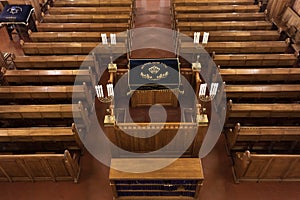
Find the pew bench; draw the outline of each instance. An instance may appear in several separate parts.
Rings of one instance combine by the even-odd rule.
[[[272,104],[256,103],[258,104],[246,103],[233,103],[232,100],[229,100],[227,107],[228,118],[274,118],[279,117],[294,118],[300,118],[300,104],[294,103],[287,104],[280,103]]]
[[[176,25],[177,29],[180,31],[215,31],[220,30],[218,31],[227,30],[270,30],[273,28],[272,27],[271,23],[264,21],[226,21],[206,22],[181,22],[179,21]]]
[[[245,82],[249,83],[250,82],[254,82],[252,83],[259,82],[296,82],[300,80],[300,69],[298,68],[258,68],[260,69],[254,68],[256,69],[220,69],[220,74],[222,75],[222,79],[226,82],[232,83]]]
[[[230,13],[234,12],[239,13],[245,13],[249,12],[250,13],[254,13],[259,12],[259,8],[260,9],[258,5],[217,5],[201,6],[197,6],[190,5],[186,6],[175,6],[174,11],[177,13]]]
[[[27,42],[22,45],[22,48],[25,55],[74,55],[72,54],[83,55],[81,54],[87,55],[92,52],[96,52],[100,54],[118,54],[120,55],[127,54],[127,44],[123,43],[118,43],[109,47],[98,42]]]
[[[180,22],[199,22],[204,21],[202,22],[209,21],[264,21],[265,19],[265,14],[260,12],[261,13],[178,13],[180,14],[175,13],[175,19]]]
[[[73,156],[67,149],[64,153],[58,154],[38,154],[16,155],[0,155],[0,182],[12,182],[27,181],[31,182],[42,181],[54,181],[52,182],[61,181],[74,181],[74,183],[78,183],[80,172],[79,153],[73,153]]]
[[[131,15],[132,13],[132,7],[128,6],[124,7],[51,7],[49,10],[49,14],[52,15],[57,15],[76,14],[86,14],[90,15],[103,14],[116,14],[114,15],[120,14],[124,14]]]
[[[241,181],[254,181],[258,182],[263,181],[300,181],[300,155],[280,154],[252,154],[248,151],[244,152],[239,152],[234,155],[233,175],[236,183],[238,183]]]
[[[80,139],[79,133],[76,129],[75,125],[73,123],[72,127],[47,127],[11,128],[1,128],[0,132],[1,152],[14,152],[15,155],[17,151],[25,153],[32,152],[46,152],[61,151],[67,149],[74,151],[83,151],[84,147]]]
[[[197,53],[197,47],[200,48],[204,48],[208,53],[212,53],[214,52],[218,54],[228,54],[259,53],[283,53],[286,51],[289,44],[287,42],[283,41],[262,41],[264,42],[259,41],[255,41],[249,42],[244,41],[242,42],[208,42],[208,44],[204,46],[200,44],[196,45],[194,43],[190,42],[180,42],[179,46],[179,50],[181,54]]]
[[[232,1],[228,0],[172,0],[173,5],[178,6],[193,6],[210,5],[253,5],[254,3],[254,1],[252,0],[236,0]]]
[[[80,31],[86,32],[84,31],[91,32],[122,32],[127,30],[131,28],[130,27],[131,23],[127,22],[128,23],[39,23],[37,26],[38,31],[41,32],[82,32]]]
[[[131,17],[131,16],[127,14],[111,15],[107,15],[101,14],[103,15],[97,14],[98,15],[84,14],[75,14],[69,15],[63,14],[59,15],[55,14],[57,15],[45,15],[44,19],[43,17],[43,22],[46,23],[127,23],[130,21]]]
[[[0,99],[9,101],[32,100],[50,100],[50,101],[59,99],[74,100],[81,101],[87,106],[91,106],[94,102],[92,98],[92,94],[90,90],[84,82],[83,85],[65,86],[60,86],[62,85],[56,86],[0,86]]]
[[[272,84],[265,85],[260,85],[253,84],[249,85],[226,85],[225,87],[226,97],[230,99],[236,99],[253,98],[257,99],[266,98],[271,99],[281,99],[285,98],[292,99],[299,99],[300,97],[300,85],[298,84],[279,84],[271,85]]]
[[[71,126],[75,119],[76,126],[80,129],[80,128],[88,130],[90,123],[87,110],[80,101],[79,103],[75,104],[66,104],[32,105],[0,105],[0,120],[8,123],[9,128],[20,127],[17,122],[21,121],[30,122],[29,124],[33,126],[48,126],[49,124],[48,122],[52,120],[61,120],[65,126]],[[62,121],[66,119],[65,123]],[[72,120],[71,124],[68,123]]]
[[[42,83],[50,83],[52,84],[57,83],[61,84],[62,83],[76,84],[82,85],[84,81],[88,86],[92,86],[96,85],[96,80],[95,76],[92,72],[90,68],[89,70],[9,70],[5,73],[4,77],[6,81],[10,84],[14,84],[21,85],[31,83],[35,84]]]
[[[235,66],[254,67],[252,66],[259,67],[264,67],[269,66],[273,67],[286,66],[292,66],[296,63],[297,59],[297,57],[293,54],[249,54],[225,55],[227,54],[219,55],[215,55],[217,54],[213,55],[213,59],[216,64],[225,67],[229,66],[231,67]]]
[[[102,42],[101,33],[97,32],[33,32],[30,34],[30,38],[32,42]],[[128,41],[128,38],[127,33],[123,32],[118,33],[115,32],[107,33],[106,34],[109,39],[110,35],[111,33],[116,34],[117,43],[118,42],[124,43],[124,42]]]
[[[54,7],[130,7],[133,3],[133,1],[131,0],[100,0],[102,1],[94,0],[87,0],[73,1],[65,0],[61,0],[59,1],[55,1],[54,3]]]
[[[19,69],[70,69],[75,68],[77,69],[81,67],[79,66],[89,67],[90,65],[94,69],[95,64],[93,56],[89,55],[88,56],[84,55],[66,55],[62,56],[17,56],[15,60],[16,68]]]
[[[272,152],[299,153],[300,149],[300,126],[241,126],[238,122],[233,129],[229,129],[225,132],[226,138],[226,142],[228,149],[232,152],[240,151],[244,151],[248,150],[256,152]]]
[[[210,31],[209,34],[209,42],[220,42],[225,41],[223,42],[230,41],[274,41],[279,40],[280,35],[279,34],[276,30],[266,30],[240,31],[230,31],[226,30],[228,31]],[[194,36],[194,31],[181,31],[183,32],[179,32],[179,37],[182,41],[186,41],[184,40],[186,36],[193,38]],[[182,33],[185,37],[180,36]],[[203,35],[203,33],[200,34]]]

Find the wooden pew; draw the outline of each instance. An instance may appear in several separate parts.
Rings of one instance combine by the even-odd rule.
[[[36,126],[49,125],[48,121],[55,120],[62,120],[69,119],[73,121],[71,124],[61,122],[65,124],[65,126],[71,126],[74,119],[78,128],[83,128],[88,130],[90,123],[88,116],[88,112],[86,108],[85,109],[80,101],[78,104],[66,104],[32,105],[0,105],[0,119],[3,121],[7,121],[10,127],[18,127],[18,123],[14,123],[17,121],[32,121],[32,125],[35,126],[37,122],[38,125]],[[37,121],[33,121],[34,118]]]
[[[92,99],[92,94],[90,90],[84,82],[83,85],[65,86],[60,86],[62,85],[56,86],[0,86],[0,99],[12,101],[17,100],[50,100],[64,99],[69,100],[73,99],[74,100],[81,101],[87,106],[91,106],[94,102]]]
[[[25,55],[71,55],[75,54],[80,55],[82,54],[87,55],[92,52],[96,52],[100,54],[118,54],[120,55],[127,54],[127,47],[125,43],[118,43],[115,45],[111,45],[110,49],[107,45],[102,45],[101,43],[97,42],[42,42],[36,42],[38,43],[32,42],[27,42],[22,45],[22,49],[23,49]]]
[[[300,181],[300,170],[299,172],[300,164],[300,155],[278,154],[279,155],[273,154],[251,154],[248,150],[244,153],[240,152],[235,154],[234,157],[233,175],[236,183],[238,183],[241,181]]]
[[[234,67],[232,66],[236,66],[253,67],[253,66],[258,67],[270,66],[274,67],[279,66],[293,66],[297,60],[297,57],[293,54],[245,54],[227,55],[223,54],[225,55],[213,55],[213,59],[216,64],[224,67],[229,66]]]
[[[215,22],[178,22],[176,26],[179,31],[202,31],[231,30],[271,30],[272,27],[271,23],[264,21],[219,21]]]
[[[74,183],[78,183],[80,173],[79,156],[77,152],[72,155],[67,150],[62,154],[39,154],[17,155],[0,155],[0,168],[1,166],[0,175],[0,181],[8,182],[27,181],[33,182],[40,181],[54,181],[52,182],[61,181],[74,181]]]
[[[231,151],[243,151],[248,150],[258,152],[258,151],[263,152],[284,152],[289,153],[287,152],[294,153],[300,151],[300,126],[241,126],[238,122],[233,129],[229,129],[226,133],[227,148]]]
[[[252,0],[172,0],[173,5],[178,6],[183,6],[188,5],[192,6],[211,5],[253,5],[254,3],[254,1]]]
[[[15,153],[20,151],[23,152],[37,152],[60,151],[67,149],[75,151],[83,151],[84,147],[82,143],[78,132],[74,123],[71,127],[40,127],[18,128],[0,128],[0,140],[2,148],[0,152],[13,152]],[[29,147],[32,143],[34,147]],[[49,150],[46,146],[50,146]]]
[[[208,42],[208,44],[203,47],[201,44],[195,45],[194,43],[190,42],[180,42],[179,46],[179,50],[181,54],[197,53],[197,47],[202,48],[203,48],[209,53],[225,54],[238,53],[242,54],[243,53],[283,53],[287,50],[288,44],[289,46],[288,42],[282,41],[254,41],[248,42],[242,41],[244,42]]]
[[[265,104],[261,103],[257,104],[245,103],[237,103],[239,104],[233,103],[231,99],[228,103],[227,108],[228,117],[231,118],[274,118],[279,117],[294,118],[300,118],[300,104],[295,103],[285,104],[279,104],[281,103],[273,104]]]
[[[87,55],[89,56],[83,55],[66,55],[62,56],[17,56],[15,60],[16,68],[19,69],[70,69],[74,68],[78,69],[81,65],[87,67],[92,66],[90,67],[94,67],[95,65],[93,56]]]
[[[60,84],[63,83],[77,84],[82,85],[85,81],[88,86],[92,86],[96,85],[96,80],[95,76],[92,72],[90,68],[89,70],[8,70],[4,76],[4,77],[8,83],[12,83],[20,85],[24,84],[33,83],[31,84],[46,83],[52,83],[50,84],[58,83]]]
[[[79,14],[75,14],[69,15],[63,14],[59,15],[55,14],[57,15],[45,15],[44,19],[43,17],[43,22],[46,23],[127,23],[130,21],[131,17],[131,16],[127,14],[123,14],[115,15],[116,14],[110,15],[105,14],[107,15],[101,14],[103,15]]]
[[[30,38],[32,42],[102,42],[101,37],[101,33],[99,32],[33,32],[30,34]],[[114,32],[110,32],[106,33],[108,38],[109,38],[111,33],[117,34],[116,35],[117,42],[123,42],[127,41],[128,37],[127,38],[127,33],[123,32],[118,33]]]
[[[220,5],[200,6],[196,6],[191,5],[187,6],[175,6],[174,10],[175,10],[176,13],[229,13],[234,12],[239,13],[243,13],[247,12],[254,13],[258,12],[260,8],[259,7],[258,5]]]
[[[55,7],[130,7],[133,3],[133,1],[131,0],[100,0],[102,1],[94,0],[87,0],[73,1],[65,0],[61,0],[59,1],[55,1],[54,6]]]
[[[199,22],[204,21],[202,22],[209,21],[264,21],[265,19],[265,14],[261,12],[259,13],[199,13],[178,13],[180,14],[175,13],[175,18],[177,21],[184,22]]]
[[[51,7],[49,10],[49,14],[52,15],[56,15],[75,14],[85,14],[89,15],[98,14],[116,14],[114,15],[121,14],[126,14],[131,15],[132,13],[132,7],[128,6],[124,7]]]
[[[130,28],[130,23],[128,22],[126,23],[39,23],[37,26],[38,31],[43,32],[76,32],[81,31],[86,32],[84,31],[93,32],[120,32],[125,31]]]
[[[218,42],[225,41],[223,42],[230,41],[274,41],[279,40],[280,35],[279,34],[276,30],[266,30],[240,31],[228,31],[223,30],[225,31],[210,31],[209,34],[209,42]],[[183,32],[179,32],[179,37],[183,33],[183,36],[187,36],[193,38],[194,36],[194,31],[181,31]],[[180,37],[179,38],[183,41],[184,41],[185,37]],[[200,34],[203,35],[203,32]]]
[[[258,99],[262,98],[275,99],[280,99],[284,98],[293,99],[299,99],[300,97],[300,85],[298,84],[281,84],[269,85],[271,84],[265,85],[258,85],[252,84],[250,85],[225,85],[225,87],[226,97],[231,99],[236,98],[236,99],[253,98]]]
[[[220,74],[222,75],[222,79],[226,82],[234,83],[235,82],[248,82],[246,83],[253,82],[283,82],[283,80],[288,83],[289,82],[297,82],[300,78],[300,69],[298,68],[258,68],[260,69],[254,68],[256,69],[220,69]]]

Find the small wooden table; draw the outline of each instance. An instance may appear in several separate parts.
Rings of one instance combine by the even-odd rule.
[[[111,163],[110,176],[109,176],[114,195],[115,198],[119,200],[128,199],[149,199],[153,200],[157,199],[191,200],[197,198],[204,179],[201,161],[199,158],[180,158],[168,166],[165,167],[156,171],[144,173],[132,173],[115,170],[121,167],[129,171],[137,170],[138,171],[144,169],[150,165],[153,166],[158,165],[162,162],[169,162],[171,158],[119,158],[117,159],[112,159]]]

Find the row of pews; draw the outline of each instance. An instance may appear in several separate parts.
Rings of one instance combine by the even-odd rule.
[[[196,61],[196,56],[204,50],[208,53],[219,68],[218,72],[221,74],[224,83],[219,92],[225,92],[228,102],[225,108],[227,112],[225,126],[223,130],[226,138],[226,145],[228,152],[232,157],[233,165],[233,173],[235,182],[244,181],[262,181],[266,180],[287,181],[300,181],[300,142],[300,129],[299,124],[300,118],[299,89],[300,71],[298,67],[298,53],[292,49],[293,40],[283,35],[272,22],[268,20],[267,11],[263,12],[260,3],[256,4],[251,0],[238,0],[234,1],[226,0],[172,0],[173,27],[178,31],[177,38],[179,44],[177,52],[180,57],[182,65],[189,66],[185,59],[187,57]],[[201,32],[201,38],[204,32],[209,32],[209,39],[207,44],[196,44],[185,36],[193,37],[195,32]],[[219,99],[215,99],[217,106]]]
[[[71,181],[78,182],[80,174],[80,157],[84,150],[81,140],[91,125],[90,116],[94,103],[93,87],[97,84],[100,71],[97,55],[101,54],[109,59],[112,50],[121,54],[128,52],[128,37],[127,30],[132,27],[134,12],[134,1],[130,0],[84,1],[59,0],[54,2],[44,16],[42,21],[37,23],[38,32],[29,32],[30,41],[21,41],[24,56],[15,57],[15,69],[6,70],[3,79],[3,84],[0,88],[0,126],[0,181],[12,182],[19,181]],[[123,32],[118,34],[116,44],[110,48],[102,44],[101,34],[106,33],[109,39],[109,34],[118,32]],[[88,55],[95,47],[99,47],[94,52]]]

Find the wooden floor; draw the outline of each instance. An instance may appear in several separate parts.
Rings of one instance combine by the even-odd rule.
[[[250,182],[243,182],[237,185],[233,181],[231,169],[231,160],[226,153],[223,136],[221,136],[218,143],[210,154],[202,160],[205,178],[204,185],[201,189],[199,199],[202,200],[264,200],[268,199],[273,200],[300,200],[299,182],[264,182],[260,183]],[[95,159],[86,151],[82,159],[82,169],[79,184],[75,184],[71,182],[59,183],[46,182],[42,183],[0,183],[0,200],[82,200],[112,200],[112,193],[109,186],[108,177],[108,168],[104,166]],[[136,27],[147,27],[145,26],[170,28],[169,17],[169,0],[137,0],[137,14],[143,14],[136,17]],[[8,40],[7,32],[2,28],[0,31],[0,50],[14,52],[18,55],[23,54],[18,43],[18,38],[14,38],[14,42]],[[138,57],[149,56],[150,53],[153,58],[157,54],[164,56],[171,55],[167,53],[163,55],[155,50],[139,51],[135,56]]]

